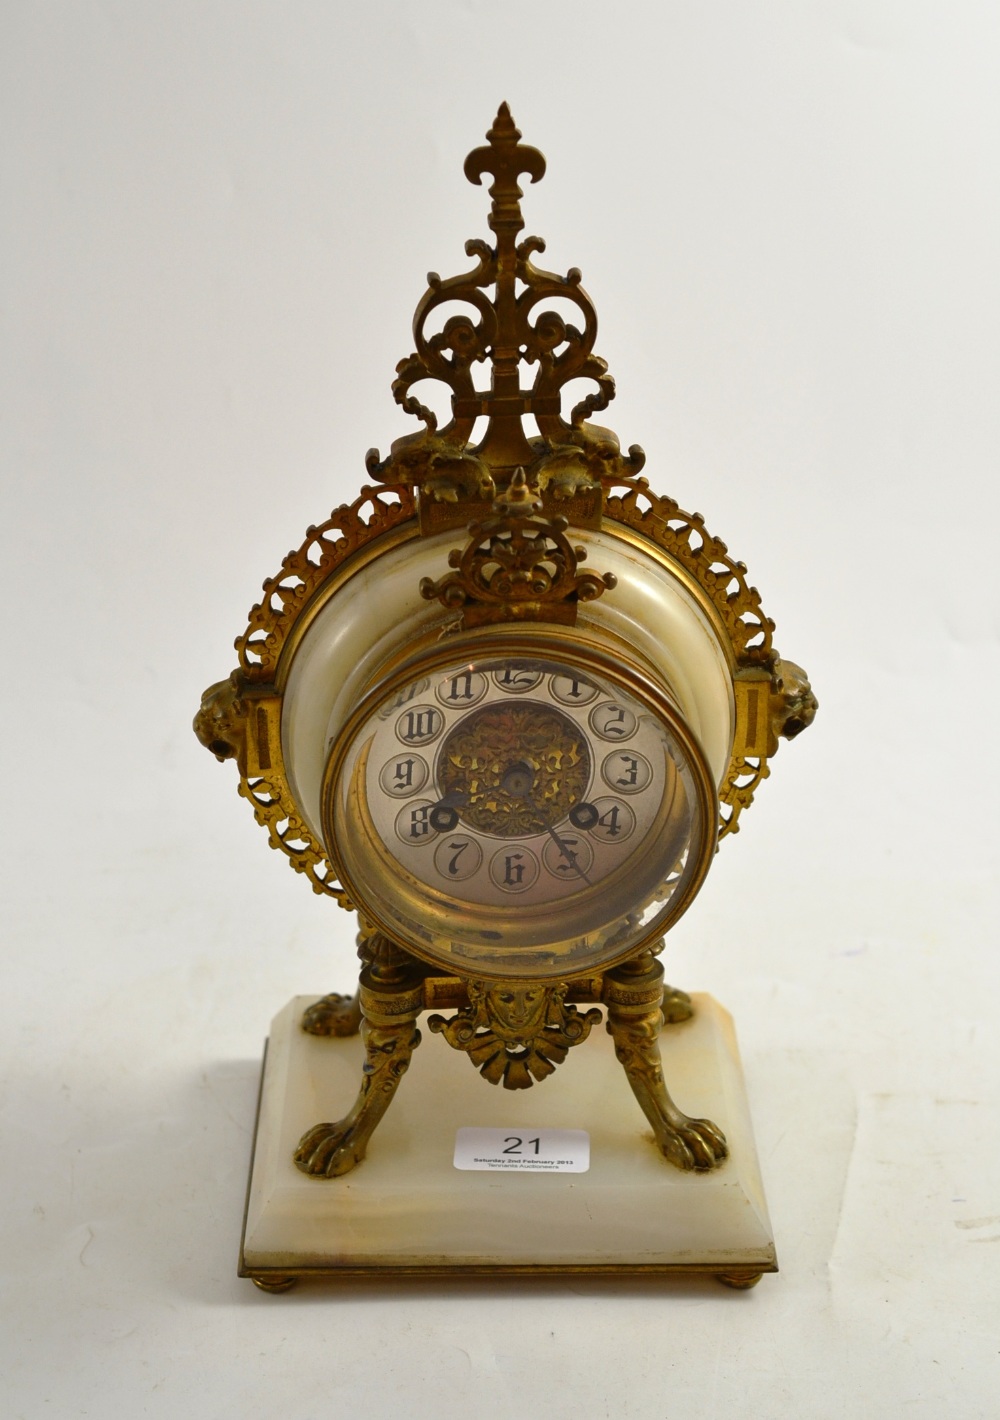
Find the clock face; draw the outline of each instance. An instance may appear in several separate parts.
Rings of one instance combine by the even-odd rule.
[[[549,975],[554,970],[583,972],[662,932],[700,881],[712,820],[706,815],[696,750],[664,713],[616,681],[555,660],[521,656],[452,664],[405,682],[363,717],[328,793],[330,833],[349,884],[363,911],[418,954],[468,972],[472,963],[485,974]]]

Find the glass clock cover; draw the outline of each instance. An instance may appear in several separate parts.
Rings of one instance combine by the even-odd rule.
[[[694,896],[710,861],[715,835],[714,789],[699,748],[668,703],[608,678],[554,659],[521,656],[462,661],[414,678],[365,703],[330,756],[324,816],[329,847],[345,884],[363,912],[397,940],[448,970],[523,977],[586,973],[627,956],[662,933]]]

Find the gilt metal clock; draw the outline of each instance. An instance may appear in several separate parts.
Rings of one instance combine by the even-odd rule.
[[[271,839],[316,891],[359,913],[362,971],[356,995],[323,997],[304,1014],[303,1029],[316,1035],[362,1034],[366,1054],[354,1105],[339,1121],[312,1126],[294,1149],[299,1171],[332,1181],[360,1164],[419,1043],[418,1016],[444,1004],[456,1013],[427,1023],[494,1084],[521,1090],[546,1079],[591,1032],[604,1005],[617,1056],[666,1161],[699,1173],[723,1166],[728,1150],[721,1126],[683,1113],[664,1085],[658,1037],[664,1024],[691,1016],[689,997],[665,986],[658,958],[667,931],[700,891],[721,839],[734,833],[780,742],[809,725],[817,705],[803,671],[776,655],[769,621],[743,567],[703,523],[648,487],[638,445],[623,454],[614,433],[591,422],[615,394],[605,362],[593,353],[597,317],[575,269],[560,277],[534,264],[545,243],[522,232],[520,176],[540,180],[546,166],[502,106],[486,138],[464,164],[472,183],[490,177],[492,243],[467,242],[473,269],[445,280],[432,272],[414,319],[415,352],[398,363],[393,396],[422,428],[366,458],[370,483],[288,555],[237,641],[238,669],[206,692],[194,728],[218,758],[237,760],[241,792]],[[452,418],[443,429],[411,391],[426,378],[450,387]],[[584,378],[592,392],[565,411],[564,385]],[[580,325],[569,324],[546,303],[558,298],[577,307]],[[477,419],[488,421],[481,441],[471,442]],[[469,313],[435,315],[460,301]]]

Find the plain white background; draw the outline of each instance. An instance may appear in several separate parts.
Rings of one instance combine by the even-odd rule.
[[[5,689],[2,1178],[3,1413],[12,1417],[460,1416],[475,1410],[568,1417],[983,1417],[997,1414],[1000,1208],[996,934],[998,188],[1000,22],[989,0],[720,0],[716,3],[242,0],[6,0],[2,22]],[[460,171],[503,98],[550,168],[524,206],[555,270],[579,264],[603,322],[598,342],[621,391],[604,421],[646,448],[652,485],[698,510],[749,566],[784,653],[808,666],[822,704],[814,729],[788,747],[667,949],[669,979],[716,994],[736,1014],[783,1272],[744,1295],[706,1284],[308,1288],[271,1298],[234,1276],[260,1046],[271,1017],[293,993],[352,987],[353,923],[291,873],[188,728],[203,686],[229,672],[248,608],[289,547],[364,482],[363,453],[405,430],[388,390],[426,270],[461,271],[465,238],[485,235],[486,198]]]

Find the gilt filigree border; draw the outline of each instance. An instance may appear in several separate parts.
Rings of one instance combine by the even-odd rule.
[[[734,754],[730,761],[724,781],[719,790],[720,810],[719,839],[738,831],[740,814],[752,803],[757,787],[771,773],[766,759],[752,759]]]
[[[713,606],[730,641],[736,665],[769,667],[773,658],[772,639],[775,623],[762,613],[760,592],[748,583],[746,565],[730,557],[726,543],[708,533],[702,514],[684,512],[673,498],[653,493],[644,477],[616,481],[604,495],[604,517],[626,525],[663,550],[697,581]]]
[[[349,911],[354,907],[338,880],[323,847],[312,834],[298,812],[285,775],[280,734],[280,694],[273,688],[281,655],[296,623],[316,592],[348,559],[369,543],[415,518],[414,494],[411,488],[388,486],[374,489],[365,485],[353,502],[337,507],[323,524],[309,527],[301,547],[285,556],[279,573],[263,582],[264,598],[250,609],[247,628],[235,641],[240,667],[229,680],[205,693],[207,702],[215,689],[226,700],[227,728],[231,741],[213,735],[209,727],[200,737],[222,757],[236,757],[240,771],[239,794],[251,804],[256,821],[266,829],[271,846],[285,854],[294,870],[306,876],[315,892],[331,897]],[[251,707],[243,702],[247,690],[271,691]],[[208,727],[212,717],[204,703],[201,713]],[[236,736],[231,721],[242,726]]]
[[[332,897],[344,909],[354,911],[354,905],[339,882],[323,848],[312,836],[302,820],[291,806],[292,800],[284,774],[270,779],[241,776],[237,792],[251,803],[256,821],[266,829],[271,847],[281,851],[287,856],[294,870],[306,876],[315,892]]]
[[[694,579],[708,599],[727,635],[737,669],[757,668],[773,677],[777,658],[772,643],[774,622],[762,612],[760,592],[748,582],[746,565],[730,557],[727,544],[707,531],[702,514],[684,512],[674,498],[653,493],[644,477],[621,480],[605,491],[603,517],[626,526],[662,550]],[[759,783],[769,774],[766,745],[758,757],[744,754],[737,738],[720,790],[719,839],[737,831],[740,814],[750,806]]]
[[[282,651],[294,623],[314,593],[340,565],[367,543],[415,517],[416,509],[413,488],[395,485],[376,488],[365,486],[353,502],[336,508],[322,525],[310,527],[300,548],[284,557],[279,574],[263,582],[264,599],[251,608],[248,627],[235,643],[241,667],[251,681],[273,681]]]

